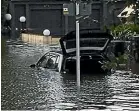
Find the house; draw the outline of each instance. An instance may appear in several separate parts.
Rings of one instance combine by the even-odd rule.
[[[28,32],[33,33],[42,34],[43,30],[45,29],[49,29],[51,33],[51,35],[54,35],[59,36],[64,35],[69,32],[73,30],[75,30],[75,17],[73,16],[64,16],[63,13],[63,4],[66,3],[70,3],[73,1],[71,0],[13,0],[9,1],[9,12],[12,16],[11,23],[11,38],[13,39],[18,38],[21,31],[21,29],[25,29]],[[85,19],[80,22],[80,29],[87,29],[85,28],[92,29],[104,29],[104,25],[105,26],[109,27],[111,25],[115,25],[120,23],[119,19],[117,16],[122,10],[125,4],[125,1],[123,0],[118,1],[118,0],[116,2],[107,0],[96,0],[91,3],[92,13],[89,17],[90,18]],[[21,23],[18,19],[22,16],[26,17],[26,21]]]

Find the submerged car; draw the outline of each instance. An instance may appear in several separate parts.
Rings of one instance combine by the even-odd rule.
[[[111,35],[105,32],[95,32],[91,30],[81,30],[80,33],[80,61],[81,73],[99,72],[103,72],[107,71],[101,68],[104,62],[109,61],[109,59],[105,51],[108,45],[113,38]],[[60,39],[61,50],[59,51],[51,51],[47,52],[44,56],[43,55],[40,59],[36,64],[30,66],[33,67],[42,67],[47,69],[51,69],[59,72],[76,73],[76,32],[74,31],[72,31]]]

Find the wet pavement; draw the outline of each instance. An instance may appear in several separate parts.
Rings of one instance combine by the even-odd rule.
[[[132,71],[125,72],[127,71],[117,71],[113,74],[108,74],[102,75],[92,74],[87,75],[85,74],[81,75],[81,91],[79,101],[77,98],[76,75],[68,74],[62,74],[48,70],[43,71],[29,68],[29,66],[34,63],[48,50],[48,46],[37,45],[33,45],[24,43],[13,43],[9,42],[3,50],[2,54],[1,69],[1,106],[2,110],[54,110],[52,111],[59,110],[77,110],[78,108],[84,111],[92,110],[97,111],[139,111],[139,74],[138,70],[139,68],[138,64],[133,63],[132,67]]]

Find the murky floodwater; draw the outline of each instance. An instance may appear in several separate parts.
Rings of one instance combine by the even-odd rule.
[[[2,110],[51,110],[76,110],[79,105],[80,109],[88,111],[89,109],[92,111],[100,110],[105,111],[139,111],[139,74],[134,74],[130,72],[129,73],[118,71],[116,73],[107,75],[81,75],[81,87],[80,100],[77,99],[76,80],[76,75],[66,74],[62,74],[50,71],[49,70],[43,71],[32,69],[28,66],[34,63],[48,50],[48,46],[34,45],[19,43],[13,46],[10,42],[6,47],[4,53],[2,53],[2,58],[1,65],[2,63],[1,72],[1,106]]]

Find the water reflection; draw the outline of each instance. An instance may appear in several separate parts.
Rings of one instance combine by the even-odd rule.
[[[62,75],[61,77],[60,73],[54,72],[49,70],[45,70],[41,72],[36,74],[36,75],[38,78],[37,82],[39,86],[39,92],[40,92],[38,96],[36,97],[38,98],[36,107],[35,109],[43,110],[47,108],[47,109],[51,109],[53,107],[52,104],[57,104],[55,103],[63,102],[61,101],[65,98],[63,96],[64,90],[62,86],[63,85],[62,82]]]
[[[112,111],[110,110],[119,111],[127,110],[132,111],[139,111],[139,75],[134,73],[129,72],[119,71],[113,74],[99,75],[95,75],[90,74],[90,75],[85,74],[81,75],[81,89],[80,98],[78,103],[77,98],[76,75],[68,74],[62,74],[48,70],[42,70],[30,69],[29,65],[34,63],[48,50],[48,46],[35,45],[20,43],[14,45],[10,44],[6,46],[6,50],[1,62],[2,66],[1,75],[1,89],[2,87],[1,96],[1,106],[2,110],[60,110],[77,110],[79,103],[81,111],[87,111],[91,110],[98,111],[96,110],[103,111]]]
[[[106,102],[107,105],[108,103],[108,108],[113,108],[118,111],[119,110],[130,110],[132,109],[133,111],[135,110],[139,110],[139,99],[138,95],[139,89],[139,76],[132,73],[131,72],[125,73],[118,71],[116,72],[118,73],[113,74],[113,75],[108,77],[108,79],[107,79],[111,89],[113,89],[113,93],[112,91],[113,96],[109,99],[105,100]]]

